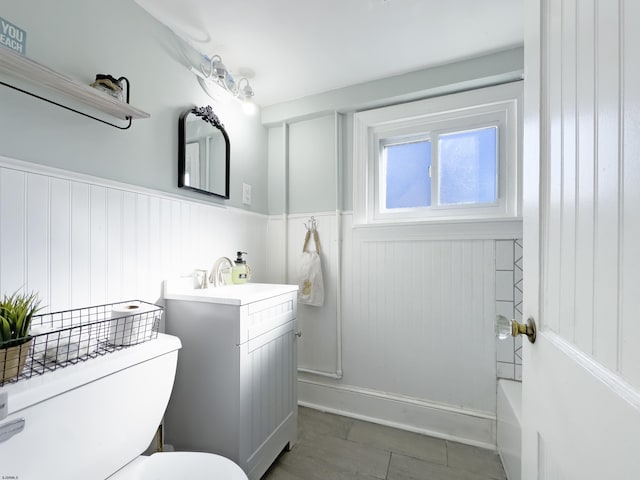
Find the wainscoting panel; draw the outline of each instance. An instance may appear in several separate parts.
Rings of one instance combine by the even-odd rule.
[[[317,229],[320,242],[322,266],[325,292],[324,305],[319,307],[300,304],[298,308],[298,327],[302,334],[299,342],[298,355],[298,368],[318,371],[330,375],[339,375],[341,367],[338,357],[342,333],[337,331],[340,313],[338,303],[338,274],[337,261],[339,236],[337,234],[337,222],[335,213],[317,213],[313,215],[317,222]],[[288,221],[288,242],[289,246],[287,263],[288,269],[288,283],[297,283],[299,274],[298,269],[306,231],[305,224],[309,225],[310,215],[290,215]],[[310,242],[309,250],[314,251],[313,242]],[[340,215],[340,221],[346,216]]]
[[[16,289],[23,285],[26,280],[26,253],[25,236],[26,226],[25,222],[26,206],[25,201],[26,177],[22,172],[8,171],[0,173],[0,286],[11,284],[11,288]]]
[[[49,278],[51,253],[49,247],[51,240],[51,231],[49,221],[49,209],[50,187],[49,179],[41,175],[29,175],[27,179],[27,191],[39,193],[26,196],[26,230],[28,234],[25,239],[26,247],[26,278],[30,279],[30,283],[34,291],[45,292],[49,289]]]
[[[4,293],[20,287],[38,292],[43,300],[43,304],[49,307],[48,311],[54,311],[72,307],[71,296],[71,235],[70,192],[69,181],[61,178],[50,178],[49,183],[48,192],[49,198],[42,198],[41,202],[50,204],[47,210],[48,217],[46,228],[39,232],[31,232],[35,236],[42,235],[46,237],[48,230],[50,241],[49,247],[45,246],[48,256],[49,263],[41,265],[41,269],[47,268],[48,272],[44,285],[41,285],[42,277],[29,278],[29,281],[12,281],[10,277],[0,283],[0,287]],[[11,252],[11,246],[0,243],[0,252]],[[1,169],[0,177],[11,170]],[[28,254],[27,259],[39,253],[35,251]],[[0,199],[4,197],[4,191],[0,190]],[[117,276],[118,280],[122,282],[122,276]],[[16,277],[20,271],[15,271]],[[36,284],[41,286],[36,290]]]
[[[298,325],[303,334],[299,344],[299,398],[301,404],[346,415],[478,445],[491,446],[495,444],[496,365],[495,315],[496,311],[496,240],[483,231],[475,238],[466,232],[463,238],[445,239],[441,228],[411,226],[409,236],[406,228],[353,228],[351,213],[340,214],[340,235],[335,213],[319,213],[269,217],[268,242],[274,280],[285,280],[275,266],[288,263],[287,281],[295,284],[297,264],[305,232],[304,225],[312,214],[317,220],[321,244],[326,301],[323,307],[299,306]],[[510,265],[510,293],[513,298],[513,259]],[[327,378],[340,370],[341,378]],[[341,286],[338,311],[338,274]],[[503,231],[494,238],[508,238]],[[509,315],[514,315],[512,299]],[[504,240],[513,247],[514,240]],[[337,258],[341,261],[338,273]]]
[[[265,216],[228,208],[114,182],[0,157],[0,294],[9,294],[19,289],[38,292],[47,312],[138,298],[155,303],[161,299],[162,280],[176,275],[188,275],[196,268],[210,269],[218,256],[233,256],[236,250],[251,252],[249,258],[256,281],[265,281],[266,249],[265,243],[267,220]]]
[[[381,392],[388,392],[445,405],[454,405],[473,411],[495,414],[495,339],[494,335],[495,291],[494,240],[442,240],[407,241],[400,239],[380,241],[357,229],[353,240],[352,317],[345,321],[344,336],[346,345],[345,354],[345,382]]]

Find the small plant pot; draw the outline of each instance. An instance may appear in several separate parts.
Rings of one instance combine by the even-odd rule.
[[[5,348],[0,348],[0,385],[16,378],[21,374],[26,362],[33,340],[31,337],[27,342]]]

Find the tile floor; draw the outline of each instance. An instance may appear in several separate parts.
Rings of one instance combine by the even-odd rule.
[[[492,451],[383,426],[300,407],[298,421],[298,442],[291,451],[284,451],[261,480],[478,480],[505,480],[506,477],[497,453]]]

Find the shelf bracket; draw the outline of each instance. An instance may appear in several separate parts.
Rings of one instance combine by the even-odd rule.
[[[128,122],[127,126],[122,126],[112,123],[75,109],[28,91],[2,81],[0,81],[0,84],[20,92],[52,104],[75,113],[89,118],[113,127],[122,130],[126,130],[130,128],[132,123],[132,117],[127,116]],[[129,102],[129,93],[130,85],[129,80],[125,77],[121,77],[117,80],[126,80],[126,89],[127,105]]]

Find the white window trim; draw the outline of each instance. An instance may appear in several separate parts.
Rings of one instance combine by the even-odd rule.
[[[517,219],[521,217],[521,182],[522,86],[522,81],[511,83],[356,113],[353,120],[354,133],[353,180],[354,226],[455,221],[482,221],[504,219]],[[430,130],[442,132],[460,127],[465,130],[471,125],[487,125],[492,124],[501,125],[498,136],[500,157],[499,168],[498,204],[492,205],[431,207],[418,209],[406,209],[402,212],[380,212],[377,194],[380,141],[387,138],[404,136],[414,137]],[[435,178],[437,171],[432,171]]]

